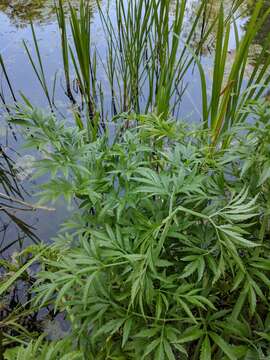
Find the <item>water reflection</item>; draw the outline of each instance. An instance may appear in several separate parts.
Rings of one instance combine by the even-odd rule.
[[[270,44],[269,40],[270,32],[270,14],[266,19],[262,27],[258,33],[256,34],[252,49],[252,53],[251,55],[253,59],[256,59],[256,55],[260,52],[261,48],[265,46],[265,44],[268,48],[268,52],[266,52],[264,61],[265,59],[269,57]],[[247,0],[244,5],[243,7],[244,12],[248,19],[249,19],[254,10],[257,3],[257,0]],[[261,10],[261,13],[262,17],[268,10],[269,12],[270,4],[270,0],[265,0],[263,4],[263,6]],[[249,24],[249,20],[245,23],[245,27]],[[268,41],[268,43],[265,42]]]
[[[204,35],[211,29],[206,41],[205,41],[201,51],[201,55],[206,56],[211,55],[214,50],[216,38],[217,25],[217,21],[220,11],[221,4],[223,6],[224,14],[225,18],[229,17],[231,13],[235,13],[235,9],[237,9],[236,13],[238,14],[236,19],[236,23],[238,30],[240,38],[241,38],[243,31],[243,25],[246,21],[246,12],[241,7],[238,7],[237,3],[233,0],[209,0],[204,3],[205,5],[200,18],[195,32],[191,44],[194,49],[198,48],[198,45],[201,41]],[[188,33],[199,10],[202,5],[202,0],[187,0],[187,5],[185,25],[185,32]],[[235,49],[235,41],[234,36],[232,30],[231,35],[229,42],[229,49],[231,50]]]
[[[191,43],[194,49],[196,49],[203,35],[211,26],[217,18],[219,14],[221,3],[223,6],[225,17],[229,15],[234,7],[237,6],[238,10],[237,10],[235,19],[239,37],[241,38],[249,23],[249,20],[254,10],[258,0],[245,0],[238,6],[236,1],[232,0],[207,0],[206,6],[198,23],[197,29],[195,32]],[[250,56],[251,60],[255,60],[258,56],[262,47],[265,43],[270,33],[270,14],[266,19],[256,36],[252,46]],[[194,19],[202,3],[202,0],[187,0],[187,7],[185,23],[185,32],[188,34],[192,23],[192,19]],[[214,26],[207,40],[202,48],[201,55],[208,57],[211,56],[215,46],[216,37],[215,36],[217,27]],[[234,31],[232,28],[229,44],[228,60],[229,62],[233,61],[236,45]],[[264,0],[261,12],[262,17],[269,9],[270,7],[270,0]],[[172,15],[173,13],[175,0],[172,0]],[[264,56],[269,57],[269,51]],[[270,50],[270,41],[268,50]]]
[[[30,21],[37,23],[43,24],[52,21],[56,20],[54,8],[54,0],[0,0],[0,12],[1,12],[8,16],[12,24],[18,28],[22,28],[28,26]],[[80,0],[63,0],[63,4],[65,11],[68,11],[69,3],[75,7],[79,6]],[[90,1],[90,2],[94,8],[96,2],[95,0]]]

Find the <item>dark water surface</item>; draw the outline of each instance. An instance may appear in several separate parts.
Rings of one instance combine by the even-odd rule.
[[[64,82],[58,28],[54,9],[54,1],[50,0],[0,0],[0,52],[4,59],[11,82],[16,91],[20,90],[31,99],[32,103],[39,106],[47,107],[47,102],[23,48],[22,42],[23,38],[28,44],[33,44],[30,24],[30,20],[33,22],[44,63],[47,80],[51,88],[57,72],[58,85],[56,89],[55,100],[57,106],[62,109],[67,108],[68,103],[61,84],[61,78]],[[25,195],[26,200],[32,203],[36,201],[31,195],[35,190],[33,181],[29,181],[30,173],[27,168],[36,157],[35,153],[22,148],[22,141],[19,135],[17,142],[7,127],[3,109],[0,121],[0,144],[16,163],[17,168],[23,168],[24,172],[17,179],[20,185],[24,186],[30,195]],[[60,224],[69,213],[64,203],[58,203],[54,212],[39,211],[34,213],[20,213],[16,215],[20,216],[37,229],[36,233],[42,240],[47,241],[56,234]],[[200,107],[200,90],[198,73],[190,71],[187,75],[188,89],[179,114],[179,118],[197,118]],[[102,57],[105,53],[105,41],[102,35],[101,23],[97,15],[97,9],[93,0],[92,9],[92,42],[97,48]],[[5,229],[5,224],[10,220],[0,211],[0,257],[2,248],[15,239],[18,234],[16,226],[11,225]],[[251,12],[256,0],[247,2],[245,9],[245,15],[236,20],[240,35],[248,19],[247,14]],[[200,0],[189,0],[185,26],[188,26],[200,3]],[[208,67],[210,78],[211,70],[211,47],[204,50],[204,66]],[[2,73],[0,80],[7,103],[11,103],[11,98]],[[265,24],[265,28],[257,38],[257,43],[261,43],[270,30],[270,20]],[[230,40],[230,48],[232,59],[234,52],[234,39]],[[217,0],[213,9],[213,18],[221,2]],[[113,6],[113,2],[104,1],[101,6]],[[76,0],[71,3],[77,6],[80,0]],[[266,2],[264,6],[268,7],[270,3]],[[232,1],[227,0],[228,7]],[[12,249],[16,249],[17,243]],[[68,9],[66,1],[65,8]]]

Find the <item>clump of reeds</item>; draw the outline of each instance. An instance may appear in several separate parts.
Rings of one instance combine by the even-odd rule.
[[[248,63],[251,44],[267,18],[270,10],[262,14],[263,0],[258,1],[242,38],[240,40],[235,21],[242,0],[233,1],[230,10],[225,14],[222,2],[218,14],[207,24],[210,8],[209,1],[201,1],[187,34],[185,28],[185,19],[187,8],[187,0],[176,0],[172,12],[170,0],[115,0],[115,18],[111,18],[110,8],[105,9],[97,0],[98,10],[97,15],[101,20],[103,28],[103,37],[106,43],[106,56],[100,54],[92,44],[91,9],[88,1],[81,0],[79,11],[70,5],[70,15],[68,24],[63,8],[62,0],[58,1],[57,11],[67,95],[74,107],[74,119],[79,127],[87,127],[89,140],[96,138],[99,132],[106,128],[105,124],[112,116],[125,112],[145,113],[154,112],[166,118],[171,115],[177,116],[186,88],[186,76],[196,63],[200,75],[201,99],[202,107],[201,116],[205,129],[211,129],[211,142],[215,147],[222,132],[227,131],[231,125],[239,121],[243,122],[247,116],[240,111],[248,102],[259,98],[269,83],[270,78],[267,74],[270,62],[270,57],[265,57],[268,47],[268,36],[253,67],[253,71],[246,80],[245,70]],[[24,41],[24,45],[31,63],[52,110],[54,105],[46,79],[45,68],[33,26],[31,24],[37,63]],[[215,46],[212,77],[209,82],[200,56],[201,52],[208,40],[211,32],[215,33]],[[226,73],[229,39],[233,31],[236,47],[234,60],[228,75]],[[112,113],[108,115],[104,94],[109,86],[111,97]],[[200,36],[194,48],[194,38],[199,32]],[[104,78],[97,70],[103,68]],[[70,30],[70,41],[68,34]]]

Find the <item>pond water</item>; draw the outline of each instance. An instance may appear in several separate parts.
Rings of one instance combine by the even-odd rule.
[[[17,95],[20,90],[36,105],[47,108],[46,100],[32,69],[23,47],[22,41],[24,40],[31,45],[33,41],[30,25],[30,20],[33,22],[46,68],[46,74],[48,82],[51,87],[56,72],[59,71],[59,79],[62,65],[58,30],[54,8],[54,1],[19,0],[9,1],[0,1],[0,52],[4,59],[11,83]],[[33,195],[37,190],[35,181],[29,181],[31,174],[30,165],[37,155],[32,151],[27,150],[22,147],[22,140],[16,130],[16,140],[6,124],[5,112],[3,109],[0,121],[0,143],[5,152],[15,161],[15,166],[19,172],[17,182],[22,188],[22,195],[27,202],[32,203],[38,201]],[[19,219],[34,227],[33,231],[40,239],[47,241],[53,237],[68,214],[69,210],[62,201],[54,204],[55,211],[51,212],[40,210],[33,212],[20,211],[15,213]],[[0,212],[0,257],[6,247],[22,235],[20,230],[5,213]],[[64,106],[66,99],[60,85],[55,96],[58,107]],[[6,102],[12,104],[12,99],[2,76],[1,81]],[[19,241],[7,250],[9,254],[18,249]],[[76,5],[80,2],[76,0],[72,2]],[[31,242],[30,238],[24,245]],[[93,5],[93,17],[95,11]]]
[[[29,44],[33,44],[30,21],[34,24],[36,33],[45,67],[46,77],[51,89],[57,72],[58,85],[55,94],[55,103],[60,108],[66,108],[67,100],[61,85],[61,78],[63,81],[62,62],[58,29],[53,0],[0,0],[0,52],[4,59],[9,76],[17,97],[18,91],[22,91],[26,96],[30,98],[33,104],[47,108],[46,100],[29,62],[22,44],[23,39]],[[29,174],[27,170],[27,165],[35,157],[35,153],[22,148],[22,142],[17,134],[17,141],[7,127],[3,109],[0,121],[0,144],[5,150],[17,163],[17,167],[25,169],[18,181],[29,193],[24,195],[24,199],[32,203],[36,200],[31,196],[36,191],[34,182],[29,180]],[[69,209],[61,202],[56,205],[56,212],[39,211],[34,213],[19,213],[20,217],[36,228],[36,233],[42,240],[47,241],[55,235],[59,226],[68,214]],[[198,75],[194,72],[190,71],[187,76],[188,90],[178,115],[182,118],[196,118],[196,112],[199,106],[200,90],[198,83]],[[105,49],[105,40],[102,36],[102,27],[94,0],[91,6],[92,30],[92,40],[102,57]],[[0,250],[18,236],[18,230],[16,226],[10,224],[8,228],[4,226],[10,219],[0,212]],[[247,2],[242,12],[246,14],[236,20],[240,35],[248,19],[247,14],[251,12],[257,0]],[[189,0],[185,26],[189,25],[190,20],[194,15],[199,4],[200,0]],[[211,71],[211,45],[204,52],[204,66],[209,67],[209,75]],[[1,84],[6,102],[10,104],[12,100],[2,73]],[[270,30],[270,18],[262,32],[256,37],[259,45]],[[113,1],[110,2],[103,0],[102,7],[112,6],[112,18],[114,13],[113,8]],[[231,38],[229,47],[232,55],[235,45],[233,38]],[[213,9],[213,17],[219,6],[219,1],[217,0]],[[73,4],[78,5],[80,0],[74,0]],[[66,10],[68,3],[64,1]],[[269,6],[268,0],[264,6]],[[1,237],[4,233],[4,241]],[[16,248],[16,243],[12,249]],[[228,4],[232,2],[227,0]]]

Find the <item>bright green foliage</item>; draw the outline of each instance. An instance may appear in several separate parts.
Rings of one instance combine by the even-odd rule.
[[[219,141],[220,135],[238,123],[244,122],[248,115],[242,113],[243,107],[247,106],[249,102],[260,99],[268,85],[270,79],[269,74],[270,57],[268,55],[265,61],[263,60],[268,51],[269,37],[266,38],[262,45],[257,59],[254,63],[250,74],[247,74],[247,66],[250,62],[250,55],[252,42],[261,29],[264,23],[269,16],[270,8],[262,14],[263,0],[257,1],[244,35],[239,39],[237,27],[234,23],[234,35],[236,44],[235,55],[233,62],[227,75],[225,70],[228,62],[229,46],[229,41],[232,31],[232,23],[224,18],[223,1],[221,4],[217,21],[217,28],[214,59],[213,70],[213,75],[211,81],[211,97],[208,96],[208,90],[206,86],[206,79],[207,75],[198,59],[195,59],[199,69],[201,79],[202,99],[202,118],[204,123],[204,127],[212,129],[212,143],[216,146]]]
[[[52,303],[56,310],[64,311],[70,322],[74,347],[84,351],[85,359],[197,359],[204,360],[267,359],[270,355],[270,330],[269,297],[270,280],[269,239],[269,197],[270,177],[268,171],[269,153],[268,104],[252,104],[245,111],[253,112],[256,119],[250,127],[238,129],[229,149],[213,152],[208,142],[209,135],[205,130],[189,128],[183,124],[152,115],[130,116],[124,121],[139,125],[128,130],[120,117],[115,137],[109,139],[105,135],[89,145],[85,131],[64,125],[52,116],[30,108],[19,108],[16,118],[26,127],[29,144],[38,147],[44,156],[37,164],[37,171],[41,174],[48,171],[53,177],[42,186],[41,199],[48,201],[64,196],[71,201],[75,198],[80,210],[63,226],[63,233],[55,243],[53,256],[42,256],[42,270],[34,289],[36,304]]]
[[[233,1],[230,14],[226,18],[222,5],[216,19],[203,32],[195,50],[191,45],[201,17],[207,16],[207,3],[202,1],[185,40],[182,39],[187,0],[175,1],[175,16],[170,16],[170,1],[128,1],[116,0],[116,26],[111,22],[109,13],[98,7],[107,46],[105,62],[91,45],[90,9],[81,2],[80,10],[70,7],[71,44],[67,35],[67,25],[61,0],[57,11],[67,92],[74,107],[75,128],[55,118],[53,97],[50,93],[34,27],[32,31],[37,62],[33,60],[29,47],[24,43],[27,54],[52,111],[49,115],[33,108],[25,97],[26,109],[17,105],[13,117],[17,123],[25,127],[29,146],[39,149],[42,156],[36,164],[36,177],[48,173],[51,179],[41,187],[41,202],[53,201],[62,195],[70,205],[74,200],[80,207],[72,219],[65,223],[56,243],[45,253],[39,254],[1,282],[0,293],[5,294],[10,286],[22,279],[30,265],[38,258],[42,268],[33,292],[35,299],[34,310],[49,305],[69,318],[71,337],[54,343],[39,340],[6,352],[6,359],[134,359],[251,360],[270,359],[269,275],[270,165],[269,106],[263,102],[250,102],[260,98],[269,81],[268,71],[270,60],[266,60],[269,37],[266,41],[247,81],[244,77],[251,43],[268,15],[261,16],[262,0],[258,2],[245,33],[240,40],[235,26],[236,54],[227,79],[225,70],[231,26],[241,1]],[[182,97],[182,82],[195,61],[200,72],[202,93],[202,127],[192,129],[167,117],[176,112]],[[115,135],[108,138],[105,125],[102,83],[97,80],[97,65],[104,67],[111,92],[113,113],[131,110],[146,113],[153,110],[159,115],[119,115]],[[211,95],[207,88],[206,75],[198,56],[215,23],[217,27]],[[10,344],[16,341],[24,343],[27,337],[35,334],[26,333],[19,323],[13,336],[8,333]],[[71,68],[75,71],[80,100],[73,94]],[[13,318],[9,322],[0,322],[1,328],[13,330],[15,322]],[[248,116],[253,118],[249,125],[242,125]],[[147,97],[142,96],[146,85]]]
[[[35,342],[30,342],[26,348],[22,346],[13,348],[6,351],[4,355],[4,360],[54,360],[82,360],[83,358],[82,354],[78,351],[73,351],[70,347],[70,341],[64,340],[48,343],[43,341],[45,338],[41,337]]]

